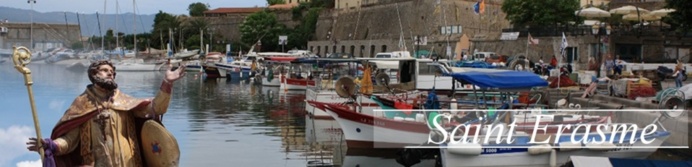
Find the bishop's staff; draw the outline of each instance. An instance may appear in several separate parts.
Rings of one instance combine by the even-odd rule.
[[[26,65],[30,64],[31,58],[31,53],[29,49],[20,45],[19,47],[13,47],[13,52],[12,57],[15,67],[18,71],[24,75],[25,80],[25,84],[27,87],[31,107],[32,111],[35,129],[38,139],[37,143],[38,151],[40,156],[43,163],[44,157],[44,153],[43,144],[40,140],[42,139],[41,134],[38,117],[37,114],[31,86],[33,82],[31,78],[31,73],[30,69]]]

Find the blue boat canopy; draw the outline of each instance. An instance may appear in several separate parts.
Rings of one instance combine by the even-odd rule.
[[[451,76],[455,79],[461,82],[466,82],[477,86],[483,89],[529,89],[535,87],[543,87],[548,86],[548,82],[541,78],[537,75],[533,73],[521,71],[500,71],[496,72],[468,72],[452,73]]]

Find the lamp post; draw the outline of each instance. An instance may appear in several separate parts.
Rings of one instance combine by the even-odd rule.
[[[606,23],[600,23],[600,25],[595,23],[592,27],[592,34],[595,35],[596,39],[598,40],[597,47],[597,56],[596,58],[598,61],[597,76],[600,77],[601,69],[600,67],[603,61],[603,57],[601,51],[601,46],[603,42],[602,37],[604,34],[606,38],[607,37],[608,37],[611,31],[611,27],[610,26],[605,24]],[[608,70],[607,72],[606,70],[606,76],[607,74]]]

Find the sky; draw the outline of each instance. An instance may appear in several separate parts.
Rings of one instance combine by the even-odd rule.
[[[119,13],[132,13],[134,4],[136,4],[138,9],[137,14],[156,14],[160,10],[164,12],[177,15],[184,14],[188,14],[187,8],[190,3],[201,2],[208,4],[211,9],[222,7],[245,7],[266,6],[266,0],[182,0],[32,0],[36,2],[32,5],[26,2],[28,0],[4,0],[0,6],[10,7],[24,9],[33,9],[39,12],[65,12],[94,13],[96,12],[103,13],[105,5],[105,13],[111,14],[115,14],[119,6]]]

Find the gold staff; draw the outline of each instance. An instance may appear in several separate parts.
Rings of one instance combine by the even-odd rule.
[[[31,53],[29,49],[20,45],[19,47],[13,47],[14,50],[12,56],[15,67],[18,71],[24,75],[25,80],[25,84],[27,87],[33,116],[34,124],[37,136],[37,147],[40,149],[37,149],[41,157],[42,163],[44,159],[44,154],[42,139],[40,132],[40,128],[34,100],[33,96],[33,92],[31,86],[33,82],[31,78],[31,73],[30,69],[25,66],[30,63],[31,59]]]

